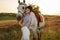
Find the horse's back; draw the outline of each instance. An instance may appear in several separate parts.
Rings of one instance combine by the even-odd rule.
[[[43,22],[39,22],[39,24],[40,28],[45,26],[45,19],[43,15],[41,14],[43,20],[41,21]]]

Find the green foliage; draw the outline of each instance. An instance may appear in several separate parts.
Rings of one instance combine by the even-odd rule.
[[[42,32],[41,40],[60,40],[60,17],[59,16],[56,16],[56,17],[55,16],[49,16],[47,15],[47,16],[45,16],[46,17],[46,21],[47,21],[47,27],[46,27],[46,30],[43,30],[43,32]],[[21,29],[19,25],[8,26],[9,28],[0,28],[0,40],[21,40],[21,31],[20,32]],[[16,14],[12,13],[10,14],[10,13],[0,13],[0,22],[1,20],[15,20],[16,19]],[[52,20],[55,20],[55,21],[53,21],[53,24],[52,24]],[[48,31],[47,31],[48,28]],[[48,22],[48,21],[50,21]],[[6,27],[4,26],[4,27]],[[51,30],[49,31],[49,30]],[[50,22],[50,23],[49,23]],[[51,25],[50,24],[51,24]]]
[[[12,20],[16,19],[16,14],[14,13],[0,13],[0,20]]]
[[[21,36],[20,26],[16,25],[14,25],[8,28],[0,28],[0,32],[1,30],[0,35],[0,40],[20,40],[21,38],[20,34]]]
[[[57,32],[53,32],[50,34],[51,33],[42,34],[41,40],[58,40],[58,33]]]

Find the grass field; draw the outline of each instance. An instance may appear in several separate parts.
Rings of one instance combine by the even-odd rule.
[[[0,13],[0,40],[20,40],[21,38],[20,28],[17,24],[16,18],[16,14],[12,13]],[[44,28],[42,29],[41,40],[60,40],[60,16],[56,16],[44,15],[45,17],[45,22],[46,24]]]

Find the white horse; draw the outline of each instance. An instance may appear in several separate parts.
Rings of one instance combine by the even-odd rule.
[[[24,2],[20,2],[20,0],[18,0],[19,5],[18,5],[17,9],[18,9],[17,17],[18,23],[19,25],[19,21],[23,18],[23,14],[26,6],[28,5],[25,4],[25,0],[22,1]]]
[[[24,2],[20,2],[20,0],[18,0],[19,5],[18,8],[18,12],[17,16],[18,24],[19,25],[20,20],[22,20],[24,14],[25,6],[26,8],[25,0],[22,1]],[[30,33],[29,29],[25,26],[21,28],[22,34],[21,40],[30,40]]]
[[[41,13],[40,15],[42,18],[42,22],[39,22],[39,27],[38,36],[38,40],[41,40],[42,30],[45,26],[45,19],[43,15]]]
[[[23,17],[25,8],[27,5],[25,4],[25,0],[22,2],[19,1],[21,0],[18,0],[19,5],[17,9],[18,9],[17,19],[18,18],[20,21]],[[44,21],[39,23],[40,29],[42,26],[43,28],[45,24],[45,20],[43,16],[44,15],[41,15],[43,19],[43,20]],[[34,17],[31,13],[31,17],[32,21],[31,20],[32,24],[34,22],[34,23],[38,21],[36,20],[34,21],[33,18],[34,20],[33,16]],[[32,29],[35,34],[35,30],[36,32],[37,30],[36,31],[37,27],[33,27],[33,29]],[[19,24],[19,21],[18,22]]]
[[[38,22],[35,15],[33,14],[35,13],[31,13],[31,18],[29,19],[33,19],[31,21],[31,25],[30,26],[34,34],[34,36],[36,39],[37,33],[36,35],[38,28],[37,30],[38,26],[38,24],[37,26]],[[40,30],[38,32],[38,37],[39,39],[37,40],[40,40],[42,30],[45,25],[45,19],[43,15],[41,13],[40,15],[42,18],[42,22],[39,22],[39,28]],[[34,39],[34,40],[35,40],[35,39]]]
[[[39,22],[39,27],[42,28],[45,26],[45,19],[43,15],[41,13],[40,15],[42,18],[42,22]]]

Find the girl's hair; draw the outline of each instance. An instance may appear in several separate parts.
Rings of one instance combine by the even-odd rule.
[[[28,6],[24,9],[28,9],[26,8],[30,9],[31,12],[33,10],[31,6]]]

